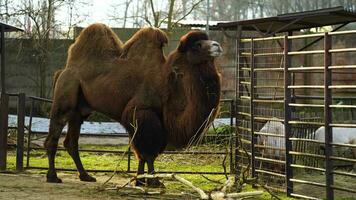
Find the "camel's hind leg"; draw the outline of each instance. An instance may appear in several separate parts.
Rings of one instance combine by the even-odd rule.
[[[57,183],[61,183],[63,181],[57,177],[57,175],[55,167],[55,158],[58,145],[58,141],[61,133],[66,122],[65,122],[64,118],[56,117],[51,117],[49,131],[49,133],[45,141],[44,145],[47,150],[48,161],[49,163],[49,168],[47,174],[47,182]]]
[[[81,117],[80,113],[73,113],[70,117],[68,121],[68,131],[67,133],[63,144],[69,154],[72,158],[74,162],[79,173],[79,177],[81,181],[94,182],[96,181],[96,179],[89,175],[85,170],[82,164],[79,154],[78,147],[78,143],[81,125],[83,121],[82,117]]]

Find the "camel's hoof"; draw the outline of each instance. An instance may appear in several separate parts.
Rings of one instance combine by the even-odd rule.
[[[83,174],[79,175],[80,180],[86,182],[96,182],[96,179],[93,177],[87,174]]]
[[[61,179],[56,176],[58,175],[48,175],[47,173],[47,180],[45,180],[49,183],[62,183],[62,180]]]
[[[147,182],[148,187],[157,188],[165,188],[164,184],[161,182],[160,182],[158,178],[154,178],[152,179],[148,179]]]
[[[139,179],[136,179],[134,182],[134,186],[139,186],[137,187],[144,186],[146,185],[145,179],[143,178]]]

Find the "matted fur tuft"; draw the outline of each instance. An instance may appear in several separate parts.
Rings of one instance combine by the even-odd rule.
[[[181,52],[185,52],[191,48],[194,44],[196,42],[202,40],[209,40],[209,38],[207,34],[205,32],[197,30],[193,30],[195,31],[191,31],[184,35],[180,38],[180,43],[178,47],[178,51]]]
[[[68,55],[67,66],[72,66],[71,63],[74,60],[101,58],[119,57],[122,52],[123,44],[116,34],[109,27],[104,24],[99,23],[95,23],[82,30],[80,34],[75,41],[70,47],[68,51]]]

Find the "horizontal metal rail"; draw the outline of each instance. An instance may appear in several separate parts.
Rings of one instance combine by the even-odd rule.
[[[325,123],[317,122],[311,122],[301,121],[297,121],[291,120],[293,121],[289,121],[289,124],[300,125],[310,125],[323,126],[324,124]]]
[[[246,71],[251,71],[251,68],[242,67],[241,69],[240,67],[241,70]]]
[[[328,69],[334,70],[335,69],[356,69],[356,65],[341,65],[335,66],[337,65],[333,66],[329,66]]]
[[[288,52],[288,55],[292,56],[297,55],[304,55],[319,54],[324,54],[324,50],[312,50],[308,51],[294,51]]]
[[[270,71],[282,71],[283,73],[284,69],[285,68],[254,68],[255,73],[256,72],[263,71],[261,72]]]
[[[332,53],[336,53],[351,52],[355,52],[356,50],[356,48],[343,48],[341,49],[330,49],[329,52]]]
[[[356,159],[346,158],[340,157],[330,156],[330,159],[339,161],[343,161],[356,163]]]
[[[316,67],[294,67],[288,68],[288,71],[294,72],[297,71],[312,71],[319,70],[323,70],[326,68],[324,67],[314,66]]]
[[[307,38],[320,37],[324,37],[324,33],[316,33],[314,34],[309,34],[301,35],[289,36],[286,38],[291,39],[300,39]],[[270,37],[256,38],[252,39],[256,42],[261,41],[278,40],[284,39],[284,36],[273,36],[275,37]],[[334,36],[338,35],[355,34],[356,32],[355,30],[350,30],[348,31],[341,31],[329,32],[328,35]],[[244,43],[251,42],[251,39],[249,38],[243,38],[245,39],[241,39],[240,42]]]
[[[356,128],[356,124],[341,124],[331,123],[330,126],[333,127],[337,127],[352,128]]]
[[[267,174],[270,175],[280,177],[285,178],[285,175],[284,174],[280,174],[275,172],[265,171],[267,170],[256,169],[255,171],[259,173]]]
[[[355,109],[356,107],[356,105],[329,105],[330,108],[350,108]]]
[[[336,185],[332,185],[331,187],[336,190],[347,192],[356,193],[356,190],[348,188],[335,186]]]
[[[316,200],[320,200],[320,198],[310,197],[311,196],[302,195],[294,193],[289,194],[293,197],[301,198],[305,199]]]
[[[306,104],[294,103],[290,103],[287,105],[294,107],[311,107],[324,108],[324,105],[318,104]]]
[[[316,186],[322,187],[326,187],[326,184],[324,184],[316,182],[309,181],[297,179],[290,179],[290,181],[297,183],[306,184]]]
[[[35,100],[42,101],[50,103],[54,102],[53,101],[53,100],[45,98],[38,97],[34,96],[28,96],[28,98]]]
[[[274,100],[260,99],[253,99],[253,102],[260,103],[284,103],[284,100]]]
[[[321,144],[325,144],[325,142],[322,142],[314,139],[300,138],[295,138],[291,137],[293,138],[289,138],[289,140],[294,141],[300,141],[309,142]]]
[[[331,143],[331,145],[336,146],[345,147],[356,148],[356,144],[347,144],[335,143]]]
[[[310,153],[300,152],[293,151],[289,151],[289,154],[293,155],[304,156],[316,158],[320,158],[325,159],[325,156],[323,155],[314,154]]]
[[[330,89],[356,89],[356,85],[333,85],[331,86],[327,87]]]
[[[227,173],[223,172],[207,172],[199,171],[195,172],[189,171],[156,171],[156,173],[161,173],[166,174],[166,173],[185,174],[204,174],[219,175],[223,175]],[[101,172],[105,173],[109,172],[124,173],[137,173],[137,171],[129,170],[131,171],[123,170],[113,170],[115,169],[109,170],[105,170],[99,169],[95,170],[91,169],[86,169],[87,172]],[[28,167],[24,167],[27,169],[35,169],[46,170],[49,168],[45,167],[41,167],[32,166]],[[70,169],[60,168],[56,168],[56,170],[61,171],[77,171],[77,169]]]
[[[284,119],[282,119],[275,117],[261,117],[257,116],[256,115],[255,120],[262,121],[271,121],[280,122],[284,122]]]
[[[273,146],[264,145],[260,145],[256,144],[254,146],[255,148],[264,149],[276,150],[284,152],[285,150],[285,148],[281,148]]]
[[[256,156],[255,159],[258,160],[267,162],[272,163],[276,163],[280,164],[285,165],[285,161],[283,160],[279,160],[268,158],[267,158]]]
[[[356,178],[356,174],[355,173],[351,173],[343,171],[335,171],[335,170],[331,173],[338,175],[348,176]]]
[[[280,86],[270,85],[257,85],[259,86],[255,86],[253,87],[257,89],[260,88],[267,88],[280,89],[284,89],[284,86]]]
[[[254,133],[257,135],[267,136],[274,137],[284,138],[285,136],[284,135],[269,133],[259,132],[255,131]]]
[[[178,154],[191,155],[197,154],[202,155],[210,155],[214,154],[219,155],[225,155],[230,152],[222,151],[207,152],[205,151],[165,151],[161,153],[164,154],[170,154],[174,155]],[[133,154],[133,152],[125,151],[121,150],[107,150],[89,149],[79,149],[80,152],[85,152],[100,153],[104,153],[123,154],[129,154],[127,153]],[[42,147],[31,147],[30,150],[36,150],[45,151],[46,149]],[[56,150],[62,151],[66,151],[66,149],[64,148],[59,148]]]
[[[325,172],[326,170],[322,168],[313,167],[309,166],[295,164],[291,164],[291,167],[302,169],[307,169],[321,172]]]
[[[322,85],[292,85],[287,87],[290,89],[324,89],[324,86]]]

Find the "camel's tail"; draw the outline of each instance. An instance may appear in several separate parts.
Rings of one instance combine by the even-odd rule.
[[[84,61],[90,59],[97,59],[113,57],[118,57],[121,55],[123,46],[122,42],[112,30],[112,29],[104,24],[99,23],[95,23],[82,30],[81,32],[69,49],[68,54],[68,58],[67,67],[73,67],[78,66],[78,61]]]
[[[52,87],[53,93],[56,85],[56,83],[59,77],[63,70],[64,69],[59,69],[61,70],[58,70],[54,73]]]

